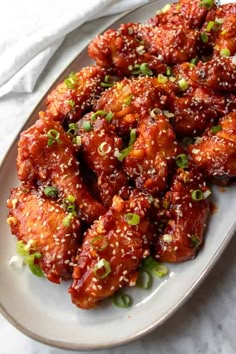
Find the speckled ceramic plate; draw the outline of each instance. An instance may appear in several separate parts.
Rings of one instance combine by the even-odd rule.
[[[108,301],[96,309],[88,311],[77,309],[71,302],[67,290],[69,283],[58,285],[53,284],[44,279],[35,277],[26,269],[20,274],[12,271],[9,266],[9,260],[14,254],[16,239],[11,236],[9,228],[6,223],[7,213],[5,202],[9,195],[10,188],[18,184],[15,164],[17,147],[16,140],[8,153],[1,167],[0,174],[0,198],[1,202],[0,217],[1,226],[0,245],[0,309],[4,316],[18,329],[30,337],[47,344],[68,349],[100,349],[126,343],[139,337],[160,325],[182,305],[217,261],[234,233],[236,228],[235,214],[236,206],[236,184],[222,192],[217,187],[213,189],[214,201],[217,206],[217,211],[211,218],[207,229],[205,245],[195,260],[177,265],[169,265],[170,275],[162,280],[156,279],[151,290],[142,290],[135,288],[127,290],[134,299],[133,306],[127,309],[117,309]],[[155,13],[157,9],[166,5],[164,0],[146,5],[120,19],[116,24],[132,21],[144,21]],[[70,72],[92,63],[84,50],[56,81],[61,81]],[[28,119],[27,124],[24,129],[36,120],[36,112],[43,109],[42,100]]]

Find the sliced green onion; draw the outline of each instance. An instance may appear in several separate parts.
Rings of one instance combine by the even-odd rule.
[[[162,112],[159,108],[155,108],[151,110],[150,114],[151,118],[156,118],[156,116],[161,114]]]
[[[125,213],[125,218],[128,224],[134,226],[138,225],[140,222],[140,216],[138,214],[132,213],[127,213],[126,215]]]
[[[172,75],[172,71],[171,67],[167,66],[166,70],[166,74],[167,76],[171,76]]]
[[[24,244],[22,240],[20,242],[19,240],[16,244],[16,253],[24,257],[25,256],[27,256],[29,252],[25,248],[26,245]]]
[[[93,269],[93,271],[97,278],[102,279],[106,278],[111,272],[111,267],[109,262],[103,258],[104,259],[100,259],[96,264]]]
[[[114,115],[112,112],[108,112],[106,116],[105,117],[106,121],[109,123],[110,123]]]
[[[214,132],[214,134],[222,130],[222,126],[220,125],[216,125],[218,126],[212,126],[211,130],[213,134]]]
[[[127,107],[128,106],[131,104],[133,96],[133,94],[131,94],[124,99],[124,103]]]
[[[104,79],[104,82],[101,82],[101,86],[106,88],[107,87],[112,87],[114,83],[114,82],[110,80],[110,76],[108,75],[106,75]]]
[[[158,74],[157,79],[158,83],[163,84],[167,83],[168,79],[167,77],[161,74]]]
[[[73,123],[69,124],[69,129],[67,130],[67,134],[73,137],[77,134],[78,130],[78,127],[76,123]]]
[[[132,149],[132,147],[136,139],[136,129],[131,129],[130,133],[130,137],[129,146],[126,148],[120,151],[117,157],[117,159],[121,162],[122,162],[124,158],[128,156]]]
[[[188,159],[186,154],[179,154],[176,158],[176,163],[178,167],[183,168],[183,169],[188,167]]]
[[[78,146],[81,146],[82,144],[82,137],[80,136],[76,136],[75,138],[74,136],[73,143],[74,143]]]
[[[136,284],[137,287],[144,289],[149,289],[152,285],[152,277],[150,272],[146,270],[142,269],[139,272],[138,278]]]
[[[225,57],[229,57],[231,54],[229,49],[228,48],[224,48],[220,50],[220,56]]]
[[[131,129],[130,134],[130,136],[129,145],[133,145],[136,140],[136,129]]]
[[[93,238],[91,242],[92,247],[96,250],[101,251],[105,250],[108,246],[109,242],[108,243],[108,239],[103,236],[98,236],[94,238]]]
[[[116,293],[112,298],[113,304],[118,307],[121,308],[127,308],[131,306],[132,304],[132,300],[130,296],[126,294],[122,293],[118,292],[120,293]]]
[[[152,76],[153,74],[152,70],[150,69],[148,63],[142,63],[140,66],[140,70],[141,74],[145,75]]]
[[[49,186],[44,189],[44,194],[49,197],[57,197],[58,193],[58,192],[57,188],[56,188],[52,186]]]
[[[73,108],[75,105],[75,101],[73,100],[69,100],[67,101],[68,105],[69,105]]]
[[[35,252],[34,255],[35,258],[38,259],[42,258],[42,254],[39,252]]]
[[[71,72],[68,77],[68,78],[64,80],[65,85],[66,83],[67,88],[72,89],[76,88],[75,87],[75,84],[78,83],[78,78],[76,74],[77,73]]]
[[[92,126],[90,122],[91,121],[84,121],[83,124],[83,129],[87,132],[91,131],[92,130]]]
[[[208,10],[212,8],[214,4],[214,0],[202,0],[199,4],[200,7],[206,7]]]
[[[200,238],[196,235],[191,235],[190,240],[191,238],[191,247],[193,248],[197,248],[199,247],[201,242]]]
[[[186,91],[188,89],[189,85],[188,81],[187,81],[183,78],[179,80],[178,83],[179,87],[182,91]]]
[[[111,147],[107,142],[102,142],[99,146],[97,150],[100,156],[104,156],[110,152],[112,148]]]
[[[70,226],[71,222],[71,221],[73,217],[74,216],[72,212],[71,212],[65,217],[64,218],[62,222],[63,226],[68,227]]]
[[[76,199],[73,195],[68,195],[66,199],[71,203],[74,203]]]
[[[203,43],[207,43],[208,41],[208,35],[204,32],[203,31],[200,35],[201,40]]]
[[[54,144],[55,143],[61,144],[59,143],[61,143],[60,138],[60,134],[57,130],[53,129],[51,129],[47,132],[48,142],[48,146],[50,146]]]
[[[192,190],[191,196],[194,201],[199,201],[204,199],[204,196],[202,190],[198,189],[193,191]]]
[[[97,111],[96,112],[92,114],[91,119],[92,121],[96,120],[97,116],[105,116],[109,113],[103,110],[99,110]]]
[[[214,27],[215,26],[215,22],[213,21],[209,21],[205,30],[207,31],[205,32],[210,32]]]
[[[161,277],[168,274],[169,273],[168,268],[163,265],[158,263],[152,256],[148,256],[148,257],[144,259],[142,264],[142,268],[151,272],[156,276]]]
[[[197,65],[198,61],[198,58],[192,58],[190,61],[191,64],[196,65]]]
[[[31,263],[33,264],[29,264],[29,267],[31,271],[35,276],[42,277],[44,276],[44,274],[42,270],[38,264]]]
[[[152,271],[154,275],[160,278],[165,276],[168,275],[169,271],[167,267],[162,264],[158,264],[158,266]]]

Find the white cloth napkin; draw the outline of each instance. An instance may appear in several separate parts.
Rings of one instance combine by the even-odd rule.
[[[7,0],[1,2],[0,9],[0,97],[10,92],[32,92],[36,82],[40,74],[43,70],[51,57],[63,41],[67,34],[87,21],[103,16],[125,11],[147,2],[148,0],[70,0],[63,1],[47,0]]]

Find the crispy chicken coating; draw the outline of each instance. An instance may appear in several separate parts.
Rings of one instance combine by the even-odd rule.
[[[178,135],[183,136],[195,136],[204,132],[206,128],[207,128],[213,125],[214,121],[218,116],[224,112],[225,106],[226,104],[224,96],[216,93],[212,90],[205,88],[200,87],[190,92],[185,96],[179,97],[172,95],[173,99],[169,108],[170,112],[173,112],[174,116],[172,123],[174,130]]]
[[[47,115],[50,119],[63,121],[65,118],[69,121],[78,121],[84,113],[90,109],[103,90],[101,83],[103,82],[107,73],[105,69],[98,66],[90,66],[82,68],[79,72],[70,74],[68,78],[61,83],[48,95],[46,100],[47,110]]]
[[[71,194],[75,199],[75,203],[78,209],[78,212],[82,219],[90,223],[106,211],[104,207],[90,195],[80,175],[79,166],[76,156],[76,150],[69,137],[62,128],[61,124],[45,117],[39,120],[31,127],[22,133],[19,141],[17,162],[18,174],[20,180],[29,183],[41,185],[52,185],[57,188],[61,199],[66,198]]]
[[[149,112],[154,108],[158,108],[162,109],[165,108],[169,99],[171,90],[174,85],[170,81],[166,84],[160,84],[156,78],[144,77],[139,77],[141,78],[129,79],[125,78],[102,94],[100,98],[94,106],[94,110],[102,110],[113,113],[113,117],[111,123],[115,125],[118,133],[128,135],[131,129],[136,127]]]
[[[208,45],[212,46],[214,56],[225,55],[234,55],[236,52],[236,6],[235,2],[230,4],[225,4],[214,9],[209,12],[206,18],[206,20],[202,28],[202,33],[208,38],[207,41]]]
[[[89,56],[95,60],[98,66],[99,65],[106,68],[112,68],[114,72],[121,76],[129,76],[133,74],[141,73],[138,69],[141,64],[145,64],[153,73],[164,73],[166,70],[166,66],[162,58],[158,58],[148,52],[142,42],[135,34],[138,28],[142,26],[141,24],[123,24],[118,30],[110,29],[103,34],[98,36],[89,44],[88,51]]]
[[[149,21],[152,25],[159,26],[166,24],[171,24],[175,26],[182,25],[187,28],[199,29],[203,23],[206,16],[209,10],[206,6],[202,5],[200,0],[181,0],[172,4],[168,4],[161,10],[157,12],[156,16],[150,19]],[[214,7],[215,9],[215,4]]]
[[[165,226],[161,234],[155,242],[155,247],[156,257],[159,261],[175,263],[185,261],[194,258],[196,253],[203,241],[203,233],[208,214],[209,214],[209,203],[207,199],[205,199],[208,194],[208,190],[202,175],[196,167],[192,167],[187,170],[178,169],[175,176],[173,178],[171,188],[166,194],[163,201],[163,208],[160,212],[160,221],[164,222]],[[202,200],[194,200],[193,195],[194,191],[199,194],[198,199],[202,193]]]
[[[218,125],[214,126],[210,129],[194,144],[189,146],[189,151],[194,162],[197,165],[202,169],[207,176],[236,176],[236,112],[233,112],[219,119]]]
[[[169,65],[173,65],[181,62],[189,61],[197,55],[197,46],[199,39],[199,32],[195,30],[184,28],[181,24],[176,27],[170,24],[166,24],[159,27],[155,27],[148,25],[142,27],[141,31],[141,35],[142,39],[147,47],[149,52],[154,55],[163,57],[165,63]]]
[[[81,153],[84,161],[95,174],[99,175],[103,172],[107,174],[111,174],[114,169],[118,166],[119,162],[114,155],[116,149],[120,150],[122,146],[122,139],[115,132],[115,127],[111,123],[107,121],[105,116],[102,117],[103,112],[98,111],[87,114],[78,124],[79,128],[79,133],[81,137],[82,146]],[[89,124],[89,128],[87,130],[87,124]]]
[[[173,130],[167,118],[163,115],[158,115],[154,118],[149,118],[141,123],[137,130],[138,136],[132,147],[131,151],[124,161],[124,169],[128,176],[135,181],[135,185],[137,188],[146,190],[154,195],[166,189],[168,176],[171,171],[171,167],[175,158],[178,153],[178,148]]]
[[[109,207],[112,205],[113,196],[117,195],[121,189],[123,187],[127,185],[127,178],[126,173],[119,169],[114,169],[111,174],[107,174],[103,172],[98,176],[97,186],[98,186],[100,200],[104,206]]]
[[[236,65],[234,57],[217,57],[207,62],[199,62],[192,74],[192,80],[201,85],[207,87],[211,89],[216,90],[227,91],[225,92],[236,90]]]
[[[99,301],[114,294],[117,290],[126,285],[134,285],[137,277],[137,269],[141,261],[149,252],[145,243],[149,226],[147,215],[150,205],[146,198],[140,194],[125,201],[116,195],[113,199],[113,203],[108,212],[97,220],[86,233],[84,239],[81,251],[77,258],[78,264],[74,267],[73,276],[73,283],[69,290],[72,298],[72,302],[77,306],[84,309],[89,309],[95,307]]]
[[[69,226],[64,226],[63,221],[67,214],[63,207],[58,202],[39,193],[34,189],[30,190],[27,186],[11,189],[11,194],[7,204],[9,212],[8,222],[11,228],[12,234],[17,236],[18,240],[25,243],[32,242],[33,252],[38,252],[42,255],[37,261],[44,274],[50,282],[59,283],[63,280],[71,278],[72,269],[71,264],[72,257],[76,255],[78,248],[78,238],[80,227],[80,223],[77,217],[73,217]]]

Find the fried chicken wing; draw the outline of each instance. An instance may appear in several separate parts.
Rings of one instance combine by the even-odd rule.
[[[107,73],[105,69],[98,66],[90,66],[82,68],[79,72],[70,74],[68,78],[61,83],[48,95],[46,100],[47,110],[47,116],[55,120],[62,120],[66,118],[69,121],[78,121],[84,113],[90,109],[103,90],[101,83],[104,82]]]
[[[92,171],[99,175],[103,172],[107,174],[111,174],[114,169],[118,166],[119,162],[114,155],[116,149],[120,150],[122,146],[122,139],[115,132],[115,127],[111,123],[107,121],[105,116],[102,117],[103,114],[108,114],[108,112],[102,111],[98,111],[87,114],[78,124],[79,128],[79,133],[81,137],[82,145],[81,153],[84,161],[89,167]],[[89,129],[86,128],[89,123]]]
[[[178,148],[173,130],[167,118],[162,115],[158,115],[153,119],[150,117],[140,124],[137,130],[138,136],[132,147],[131,151],[124,161],[124,169],[128,176],[134,180],[137,188],[146,190],[154,195],[166,189],[168,176],[176,156],[178,153]]]
[[[226,91],[232,91],[236,90],[236,65],[235,60],[231,57],[217,57],[207,62],[199,62],[192,74],[192,80],[200,85],[205,86],[209,88],[215,90]]]
[[[32,252],[39,252],[41,257],[37,259],[38,264],[47,278],[52,282],[59,283],[63,280],[71,278],[72,269],[71,264],[72,257],[76,255],[78,248],[78,239],[80,227],[80,223],[77,217],[73,218],[68,226],[64,226],[63,221],[67,214],[61,205],[56,201],[39,194],[35,189],[31,189],[27,186],[11,189],[11,195],[7,203],[9,210],[8,222],[11,228],[12,234],[17,236],[18,240],[25,244],[32,243]]]
[[[155,247],[156,257],[159,261],[175,263],[185,261],[194,257],[196,253],[203,241],[203,234],[207,217],[209,213],[209,202],[205,198],[208,192],[208,190],[202,175],[195,167],[189,169],[188,170],[178,169],[175,176],[173,178],[171,188],[166,194],[163,201],[164,208],[160,213],[160,221],[164,221],[165,226],[162,233],[155,242]],[[195,192],[197,196],[193,196]],[[197,198],[201,200],[196,200]]]
[[[183,136],[196,136],[204,132],[206,128],[207,128],[213,125],[214,121],[218,116],[224,112],[226,103],[224,96],[216,93],[212,90],[200,87],[194,90],[190,93],[182,97],[178,97],[174,95],[170,105],[169,110],[174,113],[174,118],[172,119],[172,123],[174,130],[178,135]]]
[[[76,158],[76,151],[69,137],[62,128],[61,124],[46,118],[38,120],[32,127],[22,133],[20,139],[18,146],[18,154],[17,161],[18,175],[20,180],[34,184],[45,185],[49,184],[54,186],[58,189],[60,198],[67,198],[70,194],[75,198],[75,202],[82,219],[88,222],[91,222],[101,215],[105,213],[105,208],[90,195],[85,184],[80,176],[79,163]]]
[[[149,25],[143,26],[141,30],[141,35],[142,39],[147,47],[149,52],[154,55],[163,57],[165,63],[169,65],[173,65],[179,63],[189,61],[197,55],[197,46],[199,39],[199,32],[196,30],[188,29],[184,28],[181,24],[175,27],[169,24],[158,27],[154,27]]]
[[[199,29],[203,23],[206,16],[209,10],[205,4],[199,0],[181,0],[172,4],[168,4],[161,10],[157,12],[156,16],[150,19],[149,21],[152,25],[159,26],[166,24],[171,24],[177,26],[180,24],[187,28]],[[215,5],[212,6],[215,8]]]
[[[118,290],[125,285],[134,285],[137,277],[137,269],[143,257],[147,256],[149,252],[145,243],[149,222],[147,218],[147,213],[150,206],[146,198],[141,194],[126,201],[117,196],[113,197],[113,203],[108,212],[96,221],[86,233],[84,239],[82,246],[82,250],[78,256],[78,264],[74,267],[73,276],[73,283],[69,290],[72,298],[72,302],[77,306],[84,309],[89,309],[95,307],[99,301],[112,295]]]
[[[189,146],[189,151],[193,160],[204,172],[208,176],[236,176],[236,112],[232,112],[226,116],[222,117],[219,121],[217,126],[214,126],[210,129],[195,144]]]
[[[209,12],[206,18],[206,20],[202,28],[202,32],[207,40],[208,45],[212,46],[214,56],[218,56],[229,55],[233,56],[236,52],[236,6],[235,2],[230,4],[225,4],[214,9]]]
[[[121,188],[126,186],[127,184],[127,178],[126,173],[119,169],[114,169],[111,174],[107,174],[103,172],[98,176],[97,186],[98,186],[100,200],[105,207],[109,207],[113,204],[112,203],[113,196],[117,195],[121,189]]]
[[[154,108],[158,108],[162,109],[166,106],[170,96],[171,88],[176,85],[170,82],[163,84],[159,84],[157,78],[141,77],[137,79],[128,79],[126,78],[122,80],[102,94],[100,98],[94,106],[94,110],[102,110],[113,113],[113,117],[111,123],[115,125],[118,133],[128,135],[131,129],[136,127],[149,112]]]
[[[158,58],[148,52],[142,42],[135,34],[138,28],[142,26],[141,24],[126,24],[121,26],[121,28],[117,30],[111,29],[107,30],[104,34],[98,36],[89,44],[88,51],[89,56],[95,60],[98,65],[107,68],[112,68],[119,76],[129,76],[137,73],[142,74],[142,73],[139,69],[142,64],[146,66],[146,71],[150,73],[164,73],[166,70],[166,66],[162,58]]]

